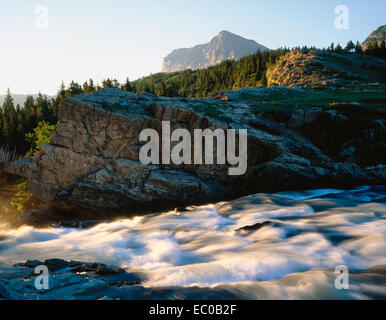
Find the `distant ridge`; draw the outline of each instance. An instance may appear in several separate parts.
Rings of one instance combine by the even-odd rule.
[[[162,72],[169,72],[182,71],[188,69],[202,69],[219,63],[225,60],[232,59],[237,60],[243,57],[254,53],[258,51],[265,51],[269,49],[253,40],[249,40],[227,31],[221,31],[217,36],[212,39],[209,43],[198,45],[192,48],[186,48],[173,50],[169,55],[164,58]]]
[[[378,28],[369,35],[365,41],[364,41],[362,46],[366,49],[371,42],[375,42],[376,41],[380,46],[383,41],[386,41],[386,25],[383,25]]]
[[[29,95],[25,94],[11,94],[12,97],[12,99],[13,97],[15,108],[18,103],[21,107],[23,107],[26,100]],[[5,99],[6,95],[0,95],[0,106],[2,106]],[[38,97],[38,94],[31,94],[34,98]],[[46,96],[49,98],[53,97],[51,96],[43,94],[41,95]]]

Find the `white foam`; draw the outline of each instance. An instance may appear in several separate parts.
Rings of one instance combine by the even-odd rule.
[[[38,229],[28,226],[13,230],[2,227],[0,246],[0,263],[13,263],[28,260],[58,258],[69,260],[93,261],[122,266],[128,270],[145,272],[148,278],[146,286],[192,285],[197,284],[205,286],[237,283],[247,281],[271,281],[298,272],[303,272],[317,268],[334,268],[342,263],[357,271],[386,263],[386,207],[384,203],[366,202],[369,193],[377,193],[368,189],[358,189],[354,192],[325,189],[272,195],[256,195],[226,203],[197,207],[179,216],[171,212],[149,216],[103,223],[86,230],[65,228],[51,229]],[[257,230],[235,231],[241,228],[266,221],[273,222]],[[329,200],[323,202],[323,210],[315,212],[312,206],[319,201],[318,197],[329,194]],[[354,193],[363,203],[347,206]],[[334,241],[334,237],[342,237],[343,241]],[[306,204],[299,199],[308,199]]]

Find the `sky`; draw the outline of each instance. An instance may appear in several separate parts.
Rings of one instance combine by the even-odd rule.
[[[67,85],[72,79],[81,84],[90,77],[98,82],[108,77],[124,82],[127,76],[131,80],[161,71],[163,58],[174,49],[192,46],[208,42],[222,30],[226,30],[257,42],[272,49],[284,46],[290,47],[303,45],[325,47],[332,42],[344,44],[349,40],[363,42],[370,33],[380,26],[385,24],[386,0],[280,0],[111,0],[107,1],[95,0],[0,0],[0,94],[4,94],[8,87],[14,94],[41,93],[52,95],[56,93],[62,81]],[[338,15],[333,12],[338,5],[345,5],[349,11],[349,29],[336,29],[335,22]],[[42,6],[49,11],[37,11]]]

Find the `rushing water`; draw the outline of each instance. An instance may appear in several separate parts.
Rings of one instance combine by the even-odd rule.
[[[191,208],[180,214],[170,212],[101,223],[87,229],[63,228],[38,228],[26,225],[14,229],[4,222],[0,229],[0,262],[3,266],[28,260],[43,260],[53,258],[104,263],[122,267],[129,272],[139,272],[145,275],[144,287],[149,288],[172,286],[188,288],[193,287],[230,290],[238,298],[360,298],[386,297],[385,269],[386,263],[386,189],[382,187],[359,187],[351,191],[328,189],[272,194],[258,194],[232,201]],[[350,290],[342,293],[334,288],[334,269],[340,265],[346,265],[352,273],[353,282]]]

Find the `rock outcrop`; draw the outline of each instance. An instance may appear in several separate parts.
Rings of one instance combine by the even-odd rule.
[[[60,111],[58,128],[48,143],[40,145],[40,152],[31,159],[24,159],[13,163],[6,168],[8,173],[29,178],[29,188],[34,197],[66,210],[75,210],[81,213],[114,214],[171,208],[236,197],[253,193],[330,186],[346,186],[379,182],[377,173],[380,169],[369,170],[369,175],[355,163],[341,163],[330,157],[293,129],[311,124],[321,115],[330,115],[331,110],[311,109],[306,113],[296,116],[289,122],[280,123],[261,114],[256,104],[266,96],[290,91],[299,95],[301,89],[273,88],[253,88],[224,94],[228,101],[217,99],[194,99],[157,97],[150,94],[139,95],[108,88],[90,95],[83,95],[65,100]],[[172,130],[182,128],[189,130],[193,136],[194,129],[248,129],[248,168],[246,174],[239,176],[228,176],[229,165],[186,165],[144,165],[139,160],[139,150],[146,142],[139,142],[139,134],[144,129],[152,128],[161,135],[162,121],[170,121]]]
[[[310,299],[303,287],[306,280],[319,289],[311,298],[337,300],[342,298],[342,292],[335,290],[334,283],[336,276],[333,269],[327,270],[313,269],[306,272],[290,274],[278,280],[221,284],[207,287],[203,286],[182,286],[152,287],[146,284],[147,280],[145,273],[133,272],[126,272],[117,267],[94,263],[89,263],[51,259],[43,262],[37,261],[27,261],[11,267],[4,267],[0,265],[0,300],[59,300],[177,300],[193,300],[198,299],[215,300],[222,299],[227,300],[268,299],[276,300],[292,298],[301,299]],[[350,280],[362,286],[354,286],[349,290],[344,290],[344,299],[356,299],[360,298],[385,300],[386,295],[383,289],[386,278],[386,266],[379,266],[350,273]],[[35,267],[39,265],[46,265],[50,271],[49,290],[37,290],[35,286],[36,277]],[[267,291],[267,287],[273,289]]]
[[[368,48],[369,44],[373,42],[377,42],[378,45],[381,46],[382,42],[386,41],[386,25],[383,25],[378,28],[369,35],[363,43],[361,47],[365,50]]]
[[[169,72],[182,71],[188,69],[200,69],[209,67],[229,59],[237,60],[245,56],[256,53],[258,50],[263,51],[270,50],[265,47],[252,40],[248,40],[239,36],[226,31],[222,31],[207,44],[198,45],[192,48],[186,48],[173,50],[169,55],[164,58],[162,72]]]
[[[268,86],[286,86],[291,87],[320,89],[336,87],[337,88],[356,88],[371,83],[376,82],[386,83],[386,64],[385,60],[357,54],[343,54],[332,52],[313,50],[307,52],[303,52],[299,50],[294,50],[282,57],[267,73]]]

